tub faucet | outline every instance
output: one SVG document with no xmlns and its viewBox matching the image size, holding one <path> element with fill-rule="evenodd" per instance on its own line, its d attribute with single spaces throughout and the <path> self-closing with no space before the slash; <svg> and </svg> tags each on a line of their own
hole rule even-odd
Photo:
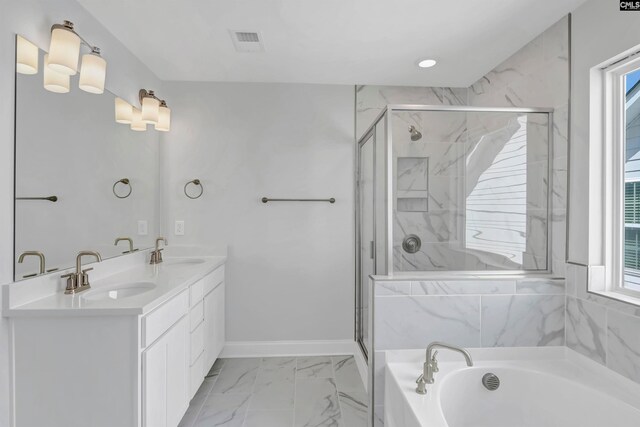
<svg viewBox="0 0 640 427">
<path fill-rule="evenodd" d="M 416 392 L 419 394 L 426 394 L 426 384 L 434 384 L 434 373 L 439 371 L 436 357 L 438 352 L 436 348 L 446 349 L 458 352 L 464 356 L 467 366 L 473 366 L 473 361 L 468 351 L 461 347 L 441 342 L 431 342 L 426 349 L 426 360 L 423 366 L 423 372 L 416 381 L 417 385 Z"/>
</svg>

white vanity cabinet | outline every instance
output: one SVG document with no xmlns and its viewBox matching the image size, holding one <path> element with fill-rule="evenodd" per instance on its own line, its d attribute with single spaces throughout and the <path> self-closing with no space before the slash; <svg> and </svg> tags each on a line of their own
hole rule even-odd
<svg viewBox="0 0 640 427">
<path fill-rule="evenodd" d="M 170 295 L 159 304 L 151 303 L 146 307 L 80 307 L 41 310 L 42 302 L 20 312 L 17 308 L 10 313 L 13 354 L 13 423 L 13 427 L 177 427 L 188 407 L 189 402 L 203 381 L 205 376 L 224 346 L 224 264 L 187 286 L 176 285 Z M 55 295 L 50 303 L 73 304 L 74 296 Z"/>
</svg>

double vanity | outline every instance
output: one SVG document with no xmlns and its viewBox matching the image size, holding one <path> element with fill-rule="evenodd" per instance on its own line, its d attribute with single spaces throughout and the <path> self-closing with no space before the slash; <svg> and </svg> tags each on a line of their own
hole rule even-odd
<svg viewBox="0 0 640 427">
<path fill-rule="evenodd" d="M 224 346 L 225 336 L 225 256 L 201 256 L 185 252 L 166 255 L 162 263 L 150 264 L 149 259 L 157 251 L 146 250 L 92 264 L 90 288 L 81 292 L 64 294 L 67 284 L 64 273 L 43 275 L 26 282 L 17 282 L 4 287 L 3 315 L 10 318 L 13 352 L 13 414 L 15 425 L 29 427 L 52 425 L 106 427 L 174 427 L 178 425 L 192 398 Z"/>
</svg>

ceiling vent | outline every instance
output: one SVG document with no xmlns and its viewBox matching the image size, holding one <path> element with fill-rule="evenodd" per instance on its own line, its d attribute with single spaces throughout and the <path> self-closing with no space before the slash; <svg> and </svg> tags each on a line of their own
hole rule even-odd
<svg viewBox="0 0 640 427">
<path fill-rule="evenodd" d="M 229 30 L 230 35 L 232 39 L 234 46 L 237 52 L 263 52 L 264 48 L 261 35 L 257 32 L 243 31 Z"/>
</svg>

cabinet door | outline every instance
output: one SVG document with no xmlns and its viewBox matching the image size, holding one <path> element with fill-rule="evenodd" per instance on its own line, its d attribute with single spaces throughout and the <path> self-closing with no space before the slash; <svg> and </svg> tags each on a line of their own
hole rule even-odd
<svg viewBox="0 0 640 427">
<path fill-rule="evenodd" d="M 189 326 L 188 317 L 184 316 L 167 332 L 143 353 L 143 424 L 147 427 L 177 427 L 188 406 L 189 398 L 188 384 L 189 380 Z"/>
<path fill-rule="evenodd" d="M 215 304 L 214 312 L 213 339 L 213 352 L 215 355 L 214 359 L 218 357 L 223 349 L 225 342 L 225 283 L 223 282 L 213 291 L 214 295 L 214 306 Z"/>
<path fill-rule="evenodd" d="M 215 312 L 215 295 L 213 290 L 204 296 L 204 358 L 204 375 L 206 375 L 213 364 L 215 360 L 216 356 L 214 352 L 214 340 L 215 334 L 214 330 Z"/>
<path fill-rule="evenodd" d="M 143 425 L 147 427 L 167 427 L 166 409 L 167 405 L 167 344 L 164 336 L 143 352 L 143 388 L 142 392 L 143 408 Z"/>
<path fill-rule="evenodd" d="M 188 408 L 189 402 L 189 322 L 187 315 L 179 321 L 167 335 L 167 415 L 167 427 L 176 427 L 179 423 Z"/>
<path fill-rule="evenodd" d="M 210 368 L 220 354 L 224 346 L 225 338 L 225 286 L 223 282 L 205 296 L 204 302 L 205 316 L 204 324 L 205 328 L 205 370 L 211 369 Z"/>
</svg>

